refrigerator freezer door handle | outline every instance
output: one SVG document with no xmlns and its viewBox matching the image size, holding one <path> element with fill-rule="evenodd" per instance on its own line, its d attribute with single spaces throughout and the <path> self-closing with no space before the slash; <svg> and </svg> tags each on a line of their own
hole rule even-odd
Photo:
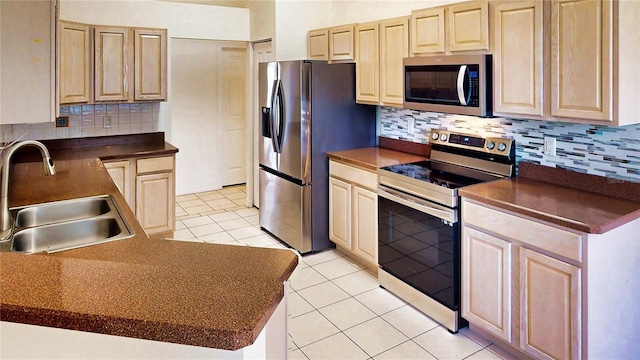
<svg viewBox="0 0 640 360">
<path fill-rule="evenodd" d="M 271 135 L 271 139 L 273 148 L 276 153 L 280 153 L 279 142 L 277 139 L 278 134 L 275 127 L 275 118 L 278 114 L 280 109 L 275 107 L 276 105 L 277 93 L 279 82 L 279 80 L 274 81 L 271 94 L 270 107 L 271 110 L 269 114 L 269 130 Z"/>
<path fill-rule="evenodd" d="M 282 81 L 278 79 L 277 84 L 277 89 L 276 94 L 278 101 L 277 100 L 278 112 L 278 121 L 276 125 L 276 134 L 275 138 L 277 139 L 278 147 L 278 153 L 280 153 L 282 149 L 283 145 L 284 131 L 285 127 L 284 124 L 286 120 L 285 115 L 285 98 L 282 85 Z"/>
</svg>

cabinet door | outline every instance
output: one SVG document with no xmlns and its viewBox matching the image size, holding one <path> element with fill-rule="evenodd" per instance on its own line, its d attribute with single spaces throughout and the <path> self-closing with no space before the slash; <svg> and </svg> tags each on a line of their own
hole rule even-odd
<svg viewBox="0 0 640 360">
<path fill-rule="evenodd" d="M 351 185 L 348 183 L 330 176 L 329 181 L 329 238 L 336 244 L 341 245 L 350 250 L 351 246 L 351 200 L 352 196 L 351 191 Z"/>
<path fill-rule="evenodd" d="M 308 59 L 313 60 L 329 60 L 328 51 L 328 29 L 319 29 L 317 30 L 313 30 L 308 32 L 307 39 L 307 47 Z"/>
<path fill-rule="evenodd" d="M 354 25 L 346 25 L 344 26 L 335 27 L 329 29 L 329 61 L 354 61 Z"/>
<path fill-rule="evenodd" d="M 520 302 L 521 306 L 520 315 L 520 347 L 529 354 L 540 359 L 581 359 L 581 270 L 574 266 L 525 248 L 520 248 Z"/>
<path fill-rule="evenodd" d="M 129 37 L 129 29 L 116 27 L 101 27 L 95 26 L 94 31 L 95 61 L 95 92 L 94 97 L 95 101 L 128 101 L 131 82 L 130 76 L 132 70 L 131 65 L 132 54 L 131 53 L 131 45 Z"/>
<path fill-rule="evenodd" d="M 611 92 L 612 86 L 612 1 L 592 0 L 553 0 L 552 4 L 551 25 L 551 114 L 557 116 L 598 120 L 612 120 Z"/>
<path fill-rule="evenodd" d="M 430 8 L 425 9 L 412 11 L 411 16 L 411 52 L 415 54 L 445 52 L 445 8 Z"/>
<path fill-rule="evenodd" d="M 379 62 L 379 26 L 377 22 L 358 25 L 355 30 L 356 34 L 356 101 L 362 103 L 371 103 L 375 104 L 379 103 L 380 98 L 379 85 L 380 87 L 379 78 L 380 71 Z"/>
<path fill-rule="evenodd" d="M 378 228 L 377 224 L 378 220 L 377 197 L 376 193 L 366 189 L 357 186 L 353 186 L 352 222 L 353 230 L 353 249 L 356 254 L 376 265 L 378 264 Z"/>
<path fill-rule="evenodd" d="M 385 105 L 402 107 L 404 95 L 404 83 L 403 58 L 409 57 L 409 16 L 380 22 L 380 101 Z"/>
<path fill-rule="evenodd" d="M 104 162 L 104 165 L 115 184 L 131 209 L 135 209 L 135 186 L 133 178 L 134 171 L 132 169 L 132 162 L 129 160 L 122 160 L 124 161 Z"/>
<path fill-rule="evenodd" d="M 494 52 L 494 112 L 536 115 L 542 116 L 544 111 L 543 102 L 544 98 L 543 87 L 543 16 L 542 1 L 520 1 L 497 4 L 493 14 L 494 32 L 493 36 Z"/>
<path fill-rule="evenodd" d="M 173 231 L 174 227 L 174 178 L 173 173 L 158 173 L 160 174 L 138 175 L 136 181 L 136 216 L 146 233 L 150 235 L 169 231 Z"/>
<path fill-rule="evenodd" d="M 78 103 L 87 103 L 91 101 L 91 54 L 92 54 L 90 26 L 85 24 L 73 23 L 61 21 L 60 26 L 59 45 L 58 49 L 59 69 L 59 104 Z"/>
<path fill-rule="evenodd" d="M 167 33 L 166 29 L 135 29 L 134 32 L 135 45 L 134 43 L 135 53 L 134 59 L 135 65 L 135 90 L 134 100 L 146 100 L 165 101 L 167 90 Z"/>
<path fill-rule="evenodd" d="M 462 316 L 471 322 L 507 342 L 511 342 L 511 288 L 512 284 L 511 273 L 511 243 L 491 235 L 464 226 L 462 233 Z"/>
<path fill-rule="evenodd" d="M 55 13 L 54 9 L 55 1 L 51 0 L 47 1 L 25 0 L 21 1 L 0 1 L 0 123 L 5 124 L 28 123 L 40 123 L 52 121 L 55 115 L 55 69 L 54 65 L 55 41 Z"/>
<path fill-rule="evenodd" d="M 485 50 L 489 49 L 488 4 L 486 1 L 471 1 L 457 5 L 449 6 L 448 11 L 447 35 L 448 41 L 448 51 L 454 51 L 479 50 Z"/>
</svg>

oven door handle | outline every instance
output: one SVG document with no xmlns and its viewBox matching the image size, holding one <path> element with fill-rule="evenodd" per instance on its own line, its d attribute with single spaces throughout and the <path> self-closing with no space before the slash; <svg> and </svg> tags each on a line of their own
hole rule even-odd
<svg viewBox="0 0 640 360">
<path fill-rule="evenodd" d="M 410 196 L 400 192 L 389 189 L 383 189 L 378 186 L 378 195 L 391 201 L 393 201 L 430 215 L 434 216 L 452 223 L 456 223 L 458 221 L 456 212 L 453 210 L 443 210 L 426 201 L 416 198 Z"/>
</svg>

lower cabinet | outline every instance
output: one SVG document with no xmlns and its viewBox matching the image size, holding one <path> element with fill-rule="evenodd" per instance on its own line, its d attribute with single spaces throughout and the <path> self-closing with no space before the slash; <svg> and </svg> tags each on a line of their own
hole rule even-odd
<svg viewBox="0 0 640 360">
<path fill-rule="evenodd" d="M 462 316 L 470 322 L 470 328 L 521 358 L 552 359 L 612 359 L 637 358 L 640 353 L 640 343 L 630 334 L 635 334 L 640 315 L 637 301 L 640 297 L 640 280 L 637 273 L 640 250 L 640 217 L 601 234 L 587 233 L 563 227 L 462 197 Z"/>
<path fill-rule="evenodd" d="M 377 193 L 373 190 L 377 185 L 377 177 L 376 173 L 347 165 L 331 160 L 330 165 L 329 192 L 329 238 L 336 244 L 338 248 L 363 261 L 371 267 L 377 267 L 378 261 L 378 244 L 377 227 L 378 215 Z"/>
<path fill-rule="evenodd" d="M 167 156 L 144 158 L 134 158 L 122 160 L 103 162 L 114 182 L 135 214 L 142 227 L 149 236 L 160 237 L 172 237 L 175 225 L 175 189 L 174 156 Z"/>
</svg>

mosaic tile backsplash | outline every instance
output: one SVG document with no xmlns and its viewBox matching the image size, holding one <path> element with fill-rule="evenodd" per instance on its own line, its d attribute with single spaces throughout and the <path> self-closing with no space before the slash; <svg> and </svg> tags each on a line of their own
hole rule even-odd
<svg viewBox="0 0 640 360">
<path fill-rule="evenodd" d="M 56 128 L 54 122 L 26 124 L 1 125 L 2 142 L 6 143 L 21 139 L 41 140 L 74 138 L 145 133 L 152 132 L 164 131 L 161 103 L 155 102 L 151 103 L 138 103 L 60 106 L 60 116 L 69 116 L 69 127 Z M 110 116 L 111 122 L 111 128 L 104 128 L 104 116 Z"/>
<path fill-rule="evenodd" d="M 621 127 L 612 127 L 531 120 L 521 120 L 506 118 L 481 118 L 469 116 L 435 113 L 385 107 L 380 107 L 379 118 L 380 136 L 428 144 L 428 135 L 431 129 L 442 129 L 485 136 L 497 136 L 516 139 L 516 162 L 525 161 L 542 165 L 613 178 L 640 182 L 640 124 Z M 543 140 L 545 136 L 556 137 L 556 156 L 543 155 Z M 407 125 L 414 120 L 414 131 L 410 132 Z"/>
</svg>

